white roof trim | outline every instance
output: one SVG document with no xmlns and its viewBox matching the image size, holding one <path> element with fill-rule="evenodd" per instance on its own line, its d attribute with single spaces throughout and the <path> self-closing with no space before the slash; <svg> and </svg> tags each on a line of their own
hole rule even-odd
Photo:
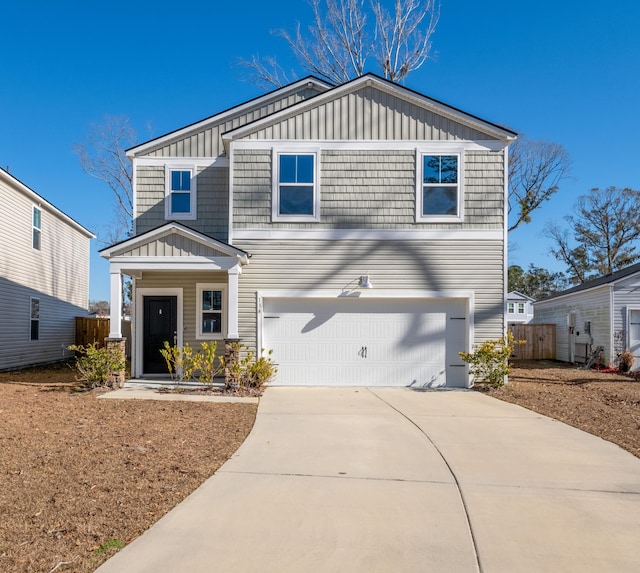
<svg viewBox="0 0 640 573">
<path fill-rule="evenodd" d="M 499 139 L 511 141 L 517 137 L 516 133 L 481 119 L 420 94 L 372 75 L 368 74 L 329 90 L 326 92 L 308 100 L 303 101 L 250 123 L 225 133 L 221 136 L 225 142 L 244 137 L 267 125 L 299 114 L 305 110 L 359 89 L 364 85 L 375 86 L 379 89 L 393 95 L 397 95 L 422 107 L 479 131 L 489 134 Z"/>
<path fill-rule="evenodd" d="M 144 154 L 150 150 L 166 145 L 178 139 L 181 139 L 193 132 L 197 132 L 209 126 L 223 121 L 228 117 L 258 106 L 262 105 L 270 100 L 278 99 L 289 93 L 294 93 L 306 85 L 309 87 L 314 86 L 320 88 L 329 89 L 334 86 L 314 77 L 308 77 L 287 85 L 263 95 L 240 104 L 192 124 L 129 149 L 126 154 L 129 158 L 133 158 L 140 154 Z"/>
<path fill-rule="evenodd" d="M 248 254 L 243 251 L 174 222 L 170 222 L 162 226 L 142 234 L 136 236 L 106 248 L 100 251 L 100 255 L 106 259 L 116 257 L 121 254 L 138 246 L 143 245 L 173 233 L 181 235 L 197 242 L 203 245 L 220 251 L 229 257 L 234 257 L 240 260 L 241 264 L 247 264 L 248 260 Z"/>
</svg>

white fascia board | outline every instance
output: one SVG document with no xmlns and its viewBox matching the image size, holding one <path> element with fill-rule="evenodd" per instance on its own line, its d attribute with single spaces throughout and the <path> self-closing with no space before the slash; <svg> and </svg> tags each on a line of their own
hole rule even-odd
<svg viewBox="0 0 640 573">
<path fill-rule="evenodd" d="M 479 241 L 483 240 L 502 241 L 504 237 L 502 229 L 490 230 L 483 229 L 479 230 L 384 230 L 360 229 L 320 229 L 316 230 L 302 229 L 291 230 L 267 229 L 239 229 L 235 228 L 233 236 L 235 241 L 240 240 L 354 240 L 362 241 L 395 240 L 464 240 Z"/>
<path fill-rule="evenodd" d="M 218 167 L 229 167 L 229 159 L 226 157 L 206 158 L 198 157 L 172 157 L 137 157 L 133 159 L 134 164 L 141 166 L 163 166 L 168 164 L 175 165 L 194 165 L 199 168 Z"/>
<path fill-rule="evenodd" d="M 126 272 L 163 271 L 212 270 L 228 270 L 238 266 L 238 260 L 234 257 L 115 257 L 110 260 L 110 269 L 115 272 Z"/>
<path fill-rule="evenodd" d="M 276 146 L 281 146 L 285 145 L 294 149 L 312 145 L 324 150 L 354 150 L 361 151 L 414 150 L 419 147 L 421 149 L 436 149 L 440 152 L 468 150 L 473 151 L 500 151 L 506 148 L 509 143 L 501 140 L 480 140 L 472 141 L 456 140 L 452 141 L 436 140 L 325 140 L 249 140 L 233 141 L 233 149 L 269 150 Z"/>
<path fill-rule="evenodd" d="M 377 289 L 359 289 L 349 290 L 327 289 L 272 290 L 261 290 L 256 293 L 260 299 L 281 298 L 305 298 L 368 299 L 457 299 L 471 301 L 474 297 L 474 292 L 466 290 L 429 291 L 392 289 Z"/>
<path fill-rule="evenodd" d="M 396 84 L 392 84 L 370 75 L 365 75 L 310 99 L 305 100 L 255 121 L 222 134 L 223 141 L 228 141 L 244 137 L 249 134 L 258 130 L 265 126 L 299 114 L 311 108 L 330 100 L 338 98 L 347 93 L 356 91 L 361 88 L 363 84 L 367 86 L 375 86 L 379 89 L 389 94 L 398 96 L 419 106 L 477 130 L 511 143 L 518 136 L 513 132 L 456 109 Z"/>
<path fill-rule="evenodd" d="M 306 85 L 310 87 L 313 86 L 330 90 L 333 86 L 317 78 L 307 77 L 258 97 L 247 101 L 214 115 L 152 140 L 129 149 L 126 153 L 128 157 L 132 158 L 139 154 L 147 152 L 151 149 L 168 144 L 174 140 L 183 138 L 191 133 L 199 131 L 213 124 L 224 122 L 229 116 L 236 115 L 255 107 L 262 105 L 270 100 L 280 99 L 288 93 L 294 93 Z"/>
</svg>

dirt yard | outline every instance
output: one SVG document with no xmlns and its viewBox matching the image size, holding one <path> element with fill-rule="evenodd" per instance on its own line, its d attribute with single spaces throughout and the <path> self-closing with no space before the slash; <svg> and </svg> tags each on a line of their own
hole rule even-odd
<svg viewBox="0 0 640 573">
<path fill-rule="evenodd" d="M 254 425 L 256 405 L 180 402 L 98 400 L 96 392 L 73 392 L 74 378 L 69 366 L 0 374 L 0 570 L 4 573 L 33 572 L 88 573 L 143 532 L 208 478 L 234 453 Z M 497 398 L 512 402 L 560 420 L 611 441 L 640 457 L 640 382 L 619 374 L 579 370 L 550 362 L 520 363 L 512 372 L 509 385 L 500 389 L 477 388 Z"/>
<path fill-rule="evenodd" d="M 208 478 L 232 455 L 247 436 L 255 421 L 256 404 L 235 404 L 126 400 L 98 400 L 96 392 L 73 393 L 74 375 L 68 366 L 51 370 L 47 369 L 0 374 L 0 569 L 3 573 L 24 572 L 90 572 L 119 549 L 137 537 Z"/>
</svg>

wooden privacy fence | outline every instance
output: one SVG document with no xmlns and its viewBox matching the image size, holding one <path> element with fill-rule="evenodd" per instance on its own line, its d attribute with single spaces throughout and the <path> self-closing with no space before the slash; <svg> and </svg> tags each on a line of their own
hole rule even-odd
<svg viewBox="0 0 640 573">
<path fill-rule="evenodd" d="M 104 340 L 109 336 L 110 328 L 110 319 L 97 317 L 76 317 L 76 322 L 75 345 L 84 346 L 97 342 L 98 347 L 104 346 Z M 131 321 L 121 321 L 122 336 L 126 339 L 126 346 L 125 350 L 127 358 L 131 356 Z"/>
<path fill-rule="evenodd" d="M 513 335 L 516 340 L 525 340 L 524 344 L 516 345 L 514 352 L 511 358 L 517 360 L 556 359 L 556 324 L 511 324 L 508 329 Z"/>
</svg>

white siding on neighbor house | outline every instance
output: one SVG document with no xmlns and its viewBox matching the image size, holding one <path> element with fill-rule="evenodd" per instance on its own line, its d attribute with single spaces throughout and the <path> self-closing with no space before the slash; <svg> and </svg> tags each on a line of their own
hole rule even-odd
<svg viewBox="0 0 640 573">
<path fill-rule="evenodd" d="M 64 357 L 62 349 L 75 341 L 75 316 L 87 314 L 88 300 L 90 239 L 88 232 L 83 233 L 63 218 L 59 212 L 42 199 L 36 200 L 19 190 L 19 184 L 15 188 L 0 181 L 0 305 L 0 369 L 58 360 Z M 30 297 L 40 298 L 40 337 L 38 341 L 30 341 Z M 41 250 L 32 249 L 32 215 L 34 206 L 41 208 Z"/>
<path fill-rule="evenodd" d="M 628 348 L 629 342 L 629 327 L 628 323 L 629 309 L 640 310 L 640 276 L 636 274 L 621 280 L 614 285 L 613 326 L 613 335 L 614 351 L 616 355 Z M 635 368 L 639 367 L 636 363 Z"/>
<path fill-rule="evenodd" d="M 235 229 L 337 229 L 365 228 L 372 229 L 502 229 L 504 201 L 504 152 L 468 151 L 464 152 L 464 223 L 416 223 L 416 154 L 414 150 L 322 150 L 320 161 L 320 221 L 305 223 L 272 222 L 272 154 L 270 150 L 242 150 L 234 152 L 233 201 Z"/>
<path fill-rule="evenodd" d="M 208 125 L 201 130 L 197 130 L 187 135 L 180 135 L 173 141 L 145 154 L 149 157 L 217 157 L 224 154 L 224 149 L 222 144 L 221 135 L 228 131 L 242 126 L 321 93 L 317 88 L 302 87 L 298 92 L 263 103 L 249 110 L 244 110 L 230 116 L 226 116 L 221 122 Z"/>
<path fill-rule="evenodd" d="M 197 174 L 197 220 L 187 221 L 187 226 L 213 237 L 224 242 L 228 242 L 228 220 L 229 208 L 228 175 L 229 171 L 227 167 L 212 167 L 199 167 Z M 136 235 L 158 227 L 167 222 L 165 215 L 165 166 L 153 166 L 143 165 L 136 167 L 136 194 L 135 217 Z"/>
<path fill-rule="evenodd" d="M 610 308 L 611 287 L 604 286 L 544 301 L 534 303 L 535 313 L 534 324 L 556 324 L 556 359 L 563 361 L 570 361 L 570 337 L 567 319 L 570 312 L 575 312 L 575 332 L 576 358 L 583 356 L 588 345 L 605 347 L 605 362 L 610 363 L 615 357 L 612 346 L 612 336 Z M 591 322 L 591 335 L 584 331 L 586 322 Z"/>
<path fill-rule="evenodd" d="M 374 87 L 364 86 L 357 90 L 326 102 L 259 129 L 247 136 L 248 139 L 285 140 L 443 140 L 482 140 L 495 139 L 486 134 L 447 117 L 437 114 L 403 98 Z"/>
<path fill-rule="evenodd" d="M 359 276 L 368 274 L 375 289 L 425 292 L 470 291 L 474 292 L 474 323 L 475 343 L 503 336 L 504 303 L 502 241 L 395 241 L 377 240 L 354 241 L 290 240 L 256 241 L 242 240 L 234 245 L 251 253 L 250 264 L 243 268 L 239 283 L 239 324 L 240 336 L 245 344 L 255 348 L 257 323 L 256 292 L 273 290 L 304 291 L 326 289 L 335 291 L 356 289 Z"/>
</svg>

